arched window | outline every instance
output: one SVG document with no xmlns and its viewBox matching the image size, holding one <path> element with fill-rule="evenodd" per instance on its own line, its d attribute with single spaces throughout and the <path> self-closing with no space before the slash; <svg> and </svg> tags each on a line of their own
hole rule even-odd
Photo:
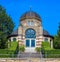
<svg viewBox="0 0 60 62">
<path fill-rule="evenodd" d="M 30 28 L 26 30 L 25 35 L 26 38 L 36 38 L 36 33 L 34 29 Z"/>
<path fill-rule="evenodd" d="M 13 38 L 13 41 L 16 41 L 16 38 Z"/>
</svg>

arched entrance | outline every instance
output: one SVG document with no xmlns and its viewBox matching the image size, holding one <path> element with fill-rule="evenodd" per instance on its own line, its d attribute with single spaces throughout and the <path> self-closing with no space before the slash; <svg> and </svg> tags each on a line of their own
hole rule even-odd
<svg viewBox="0 0 60 62">
<path fill-rule="evenodd" d="M 34 29 L 30 28 L 25 31 L 25 35 L 26 41 L 25 39 L 25 44 L 27 51 L 29 48 L 29 52 L 32 48 L 32 50 L 35 49 L 36 43 L 36 38 L 35 40 L 36 36 L 36 31 Z"/>
</svg>

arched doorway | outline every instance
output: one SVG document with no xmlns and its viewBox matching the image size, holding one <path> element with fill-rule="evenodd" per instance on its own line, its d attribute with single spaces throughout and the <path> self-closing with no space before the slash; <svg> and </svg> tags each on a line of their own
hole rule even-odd
<svg viewBox="0 0 60 62">
<path fill-rule="evenodd" d="M 25 39 L 26 37 L 25 44 L 26 48 L 32 50 L 30 49 L 35 48 L 36 44 L 36 38 L 35 40 L 36 36 L 36 31 L 34 29 L 30 28 L 26 30 L 25 33 Z"/>
</svg>

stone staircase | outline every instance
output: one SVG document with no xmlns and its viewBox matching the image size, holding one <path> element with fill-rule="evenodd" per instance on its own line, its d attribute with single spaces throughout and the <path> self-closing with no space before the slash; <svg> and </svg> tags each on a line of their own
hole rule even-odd
<svg viewBox="0 0 60 62">
<path fill-rule="evenodd" d="M 18 58 L 41 58 L 41 57 L 40 53 L 20 53 L 19 55 L 18 53 Z"/>
<path fill-rule="evenodd" d="M 29 62 L 45 62 L 43 59 L 43 57 L 41 53 L 36 53 L 28 52 L 20 53 L 19 51 L 17 58 L 20 58 L 25 59 Z"/>
</svg>

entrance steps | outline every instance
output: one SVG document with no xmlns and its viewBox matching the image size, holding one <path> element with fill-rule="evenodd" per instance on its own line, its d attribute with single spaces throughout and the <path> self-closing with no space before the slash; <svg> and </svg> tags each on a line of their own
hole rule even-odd
<svg viewBox="0 0 60 62">
<path fill-rule="evenodd" d="M 31 53 L 22 53 L 18 54 L 19 56 L 17 57 L 22 58 L 41 58 L 41 57 L 40 53 L 33 53 L 29 52 Z"/>
<path fill-rule="evenodd" d="M 36 53 L 35 48 L 31 47 L 33 48 L 29 47 L 31 48 L 25 48 L 25 53 Z"/>
</svg>

